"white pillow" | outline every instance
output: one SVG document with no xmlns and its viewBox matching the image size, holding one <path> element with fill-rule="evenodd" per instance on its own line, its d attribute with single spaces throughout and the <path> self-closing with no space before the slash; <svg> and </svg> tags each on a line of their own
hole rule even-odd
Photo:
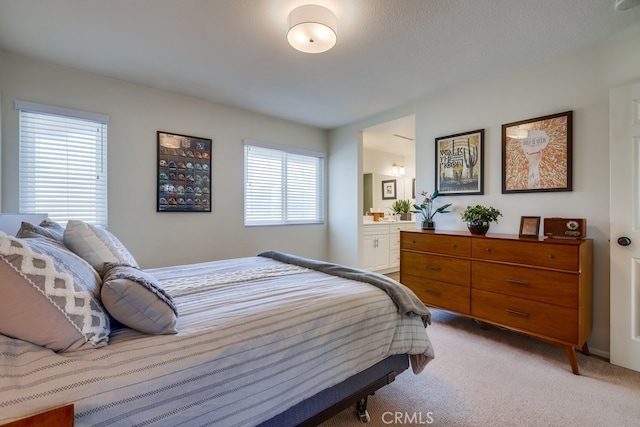
<svg viewBox="0 0 640 427">
<path fill-rule="evenodd" d="M 64 232 L 64 245 L 86 261 L 96 269 L 102 275 L 104 263 L 125 263 L 137 267 L 139 267 L 135 259 L 122 243 L 112 234 L 106 230 L 78 220 L 69 220 Z"/>
</svg>

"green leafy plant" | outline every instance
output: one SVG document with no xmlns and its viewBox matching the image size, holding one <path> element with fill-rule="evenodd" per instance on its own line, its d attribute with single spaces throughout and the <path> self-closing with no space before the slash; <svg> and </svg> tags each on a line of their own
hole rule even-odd
<svg viewBox="0 0 640 427">
<path fill-rule="evenodd" d="M 435 209 L 434 210 L 433 202 L 439 195 L 438 189 L 431 194 L 427 193 L 425 190 L 420 193 L 424 198 L 422 204 L 414 204 L 413 206 L 415 210 L 410 211 L 412 212 L 421 214 L 423 218 L 423 222 L 433 222 L 434 216 L 438 213 L 447 213 L 451 211 L 447 210 L 452 204 L 451 203 L 445 204 Z"/>
<path fill-rule="evenodd" d="M 393 213 L 398 214 L 406 214 L 410 212 L 411 206 L 410 200 L 406 200 L 398 199 L 391 205 L 391 209 Z"/>
<path fill-rule="evenodd" d="M 498 217 L 502 215 L 500 211 L 492 207 L 487 207 L 480 205 L 476 205 L 474 206 L 468 206 L 465 210 L 461 215 L 462 220 L 470 224 L 480 224 L 485 223 L 498 222 Z"/>
</svg>

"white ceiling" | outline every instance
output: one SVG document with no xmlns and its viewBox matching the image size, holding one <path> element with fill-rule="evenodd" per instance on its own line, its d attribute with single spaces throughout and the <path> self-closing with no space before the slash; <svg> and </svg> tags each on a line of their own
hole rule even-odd
<svg viewBox="0 0 640 427">
<path fill-rule="evenodd" d="M 415 158 L 415 115 L 405 117 L 379 124 L 368 128 L 364 130 L 363 141 L 363 148 L 389 153 L 399 154 L 407 158 Z"/>
<path fill-rule="evenodd" d="M 176 0 L 118 0 L 98 1 L 76 0 L 0 0 L 0 47 L 4 50 L 128 81 L 329 129 L 405 104 L 451 86 L 507 71 L 596 42 L 640 22 L 640 7 L 618 12 L 614 7 L 615 0 Z M 338 43 L 330 52 L 314 55 L 297 52 L 286 43 L 287 15 L 293 8 L 306 3 L 320 4 L 333 10 L 338 19 Z"/>
</svg>

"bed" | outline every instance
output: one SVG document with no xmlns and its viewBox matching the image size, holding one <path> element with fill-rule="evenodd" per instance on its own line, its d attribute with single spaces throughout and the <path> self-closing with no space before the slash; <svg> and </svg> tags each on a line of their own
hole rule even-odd
<svg viewBox="0 0 640 427">
<path fill-rule="evenodd" d="M 408 368 L 419 374 L 433 357 L 433 349 L 425 328 L 431 319 L 428 310 L 407 288 L 384 276 L 342 266 L 271 251 L 249 257 L 143 270 L 117 239 L 107 231 L 74 222 L 65 229 L 45 221 L 39 225 L 26 224 L 18 237 L 0 236 L 0 294 L 7 295 L 11 273 L 28 258 L 51 257 L 49 269 L 62 270 L 47 245 L 72 253 L 96 270 L 100 291 L 93 289 L 81 295 L 95 295 L 92 307 L 104 309 L 104 318 L 92 313 L 81 327 L 75 327 L 75 335 L 52 345 L 39 329 L 20 340 L 15 337 L 25 332 L 14 324 L 27 323 L 51 308 L 53 297 L 45 300 L 35 314 L 24 313 L 33 304 L 15 308 L 16 303 L 0 302 L 0 424 L 73 402 L 75 426 L 132 425 L 192 426 L 196 425 L 259 426 L 315 425 L 355 403 L 362 418 L 366 418 L 366 397 Z M 20 271 L 21 286 L 38 288 L 33 272 Z M 144 305 L 127 294 L 135 288 L 135 299 L 145 299 Z M 81 239 L 69 231 L 81 227 Z M 74 318 L 68 312 L 64 321 Z"/>
</svg>

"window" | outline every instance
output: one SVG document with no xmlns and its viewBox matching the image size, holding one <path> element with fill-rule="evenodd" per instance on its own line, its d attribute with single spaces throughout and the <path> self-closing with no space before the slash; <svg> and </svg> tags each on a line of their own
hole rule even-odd
<svg viewBox="0 0 640 427">
<path fill-rule="evenodd" d="M 107 226 L 107 168 L 106 161 L 108 116 L 25 102 L 15 100 L 15 108 L 19 110 L 20 151 L 19 160 L 19 208 L 21 213 L 44 213 L 57 222 L 64 224 L 70 219 L 75 219 L 103 227 Z"/>
<path fill-rule="evenodd" d="M 245 226 L 324 223 L 324 154 L 301 149 L 263 144 L 252 141 L 245 141 L 244 151 L 245 187 Z"/>
</svg>

